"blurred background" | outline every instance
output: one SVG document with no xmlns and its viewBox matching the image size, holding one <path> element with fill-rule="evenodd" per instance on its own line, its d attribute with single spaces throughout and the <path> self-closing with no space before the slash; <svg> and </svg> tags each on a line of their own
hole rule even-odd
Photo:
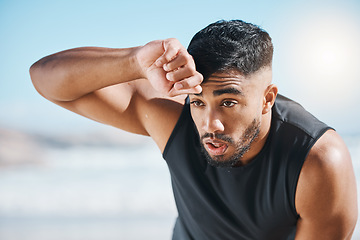
<svg viewBox="0 0 360 240">
<path fill-rule="evenodd" d="M 170 239 L 176 214 L 167 167 L 155 145 L 147 138 L 128 134 L 108 126 L 104 126 L 66 111 L 42 98 L 34 89 L 31 83 L 28 70 L 32 63 L 45 56 L 65 49 L 83 46 L 98 46 L 120 48 L 142 45 L 152 40 L 173 37 L 178 38 L 186 47 L 195 33 L 209 24 L 220 19 L 241 19 L 258 25 L 268 31 L 272 37 L 275 48 L 273 68 L 275 82 L 283 94 L 299 102 L 321 120 L 334 127 L 345 140 L 350 149 L 356 174 L 359 193 L 360 177 L 360 113 L 357 99 L 360 88 L 360 2 L 356 0 L 323 0 L 267 1 L 263 0 L 247 1 L 238 0 L 206 1 L 168 1 L 160 0 L 104 1 L 78 0 L 49 1 L 41 0 L 26 1 L 14 0 L 0 0 L 0 240 L 105 239 Z M 360 239 L 359 226 L 355 232 L 353 239 Z"/>
</svg>

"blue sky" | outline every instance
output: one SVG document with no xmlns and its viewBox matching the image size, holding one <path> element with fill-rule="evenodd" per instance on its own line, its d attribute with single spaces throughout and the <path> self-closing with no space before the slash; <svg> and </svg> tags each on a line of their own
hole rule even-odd
<svg viewBox="0 0 360 240">
<path fill-rule="evenodd" d="M 142 45 L 151 40 L 172 37 L 176 37 L 186 46 L 196 32 L 210 23 L 220 19 L 240 19 L 257 24 L 269 32 L 273 39 L 275 47 L 274 64 L 274 81 L 278 86 L 281 93 L 298 101 L 320 119 L 336 128 L 341 134 L 360 134 L 359 120 L 360 116 L 357 98 L 360 87 L 360 6 L 359 0 L 319 1 L 306 0 L 296 1 L 267 1 L 263 0 L 247 1 L 232 1 L 228 0 L 216 1 L 145 1 L 140 0 L 124 1 L 115 1 L 105 0 L 101 1 L 79 0 L 50 1 L 40 0 L 27 1 L 11 0 L 0 0 L 0 126 L 35 132 L 49 132 L 99 129 L 100 125 L 78 116 L 48 102 L 36 93 L 31 83 L 28 71 L 31 64 L 42 57 L 61 50 L 81 46 L 126 47 Z"/>
</svg>

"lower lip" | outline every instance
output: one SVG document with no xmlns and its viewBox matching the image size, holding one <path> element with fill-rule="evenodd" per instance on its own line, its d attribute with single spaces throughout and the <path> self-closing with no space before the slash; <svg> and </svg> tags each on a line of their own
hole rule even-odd
<svg viewBox="0 0 360 240">
<path fill-rule="evenodd" d="M 227 149 L 227 145 L 225 144 L 221 145 L 220 147 L 216 147 L 213 145 L 209 143 L 207 143 L 205 144 L 207 149 L 210 154 L 215 155 L 223 155 Z"/>
</svg>

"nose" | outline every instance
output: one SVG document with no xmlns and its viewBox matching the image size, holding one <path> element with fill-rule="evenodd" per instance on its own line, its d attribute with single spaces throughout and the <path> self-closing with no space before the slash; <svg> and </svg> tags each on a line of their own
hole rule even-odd
<svg viewBox="0 0 360 240">
<path fill-rule="evenodd" d="M 223 132 L 224 130 L 224 125 L 218 113 L 211 111 L 213 112 L 207 112 L 209 113 L 205 114 L 205 118 L 203 124 L 203 129 L 205 132 L 212 133 Z"/>
</svg>

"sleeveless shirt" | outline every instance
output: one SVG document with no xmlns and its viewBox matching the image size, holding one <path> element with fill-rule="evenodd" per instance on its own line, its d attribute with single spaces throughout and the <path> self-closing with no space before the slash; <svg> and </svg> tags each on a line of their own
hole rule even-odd
<svg viewBox="0 0 360 240">
<path fill-rule="evenodd" d="M 272 117 L 270 131 L 264 147 L 256 157 L 247 165 L 240 167 L 219 168 L 209 165 L 201 153 L 199 135 L 191 116 L 188 98 L 179 119 L 168 141 L 163 154 L 169 168 L 175 201 L 178 211 L 178 218 L 174 228 L 173 239 L 186 240 L 192 239 L 199 240 L 230 240 L 234 239 L 269 240 L 294 239 L 298 216 L 295 206 L 295 195 L 299 175 L 305 159 L 309 151 L 316 141 L 330 128 L 308 112 L 299 104 L 279 94 L 272 109 Z"/>
</svg>

